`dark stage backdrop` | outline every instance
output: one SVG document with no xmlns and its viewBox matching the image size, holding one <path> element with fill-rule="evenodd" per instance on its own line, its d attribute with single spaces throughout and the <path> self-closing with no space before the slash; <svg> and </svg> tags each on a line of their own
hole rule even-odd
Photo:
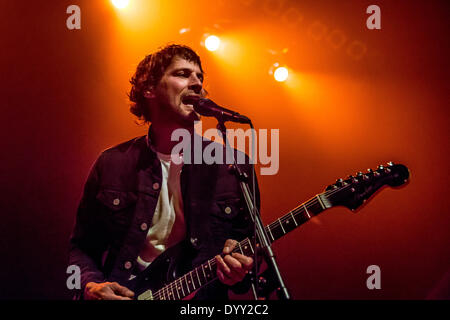
<svg viewBox="0 0 450 320">
<path fill-rule="evenodd" d="M 407 164 L 412 174 L 410 184 L 400 189 L 384 189 L 356 214 L 342 208 L 331 209 L 275 243 L 274 248 L 281 271 L 294 299 L 425 299 L 441 286 L 449 286 L 450 252 L 448 117 L 449 95 L 448 5 L 446 1 L 189 1 L 137 1 L 126 11 L 115 10 L 109 1 L 22 1 L 0 2 L 1 155 L 0 190 L 0 299 L 70 299 L 71 293 L 66 286 L 67 248 L 78 202 L 90 166 L 102 150 L 118 143 L 146 133 L 146 128 L 135 124 L 127 103 L 128 82 L 137 64 L 146 54 L 169 42 L 189 44 L 201 55 L 206 73 L 206 86 L 212 99 L 251 117 L 257 129 L 279 129 L 279 172 L 274 175 L 261 175 L 257 165 L 262 198 L 261 216 L 267 224 L 319 192 L 339 178 L 391 161 Z M 223 36 L 224 50 L 217 53 L 206 51 L 200 42 L 207 31 Z M 267 71 L 275 61 L 288 65 L 292 77 L 285 83 L 276 83 Z M 381 9 L 381 30 L 368 30 L 366 7 L 376 3 Z M 67 7 L 74 4 L 81 8 L 81 30 L 70 30 L 66 27 Z M 368 290 L 366 268 L 375 264 L 381 269 L 381 289 Z M 213 126 L 215 122 L 207 118 L 205 125 Z"/>
</svg>

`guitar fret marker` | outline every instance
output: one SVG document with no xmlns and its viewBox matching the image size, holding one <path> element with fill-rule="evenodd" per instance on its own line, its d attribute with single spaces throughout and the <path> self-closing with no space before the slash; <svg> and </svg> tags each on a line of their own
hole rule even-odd
<svg viewBox="0 0 450 320">
<path fill-rule="evenodd" d="M 243 251 L 240 243 L 238 243 L 239 250 L 240 250 L 243 255 L 245 253 Z"/>
<path fill-rule="evenodd" d="M 298 225 L 296 221 L 292 212 L 291 210 L 291 213 L 290 213 L 294 222 L 297 227 Z"/>
<path fill-rule="evenodd" d="M 326 209 L 319 195 L 316 195 L 316 197 L 319 201 L 319 203 L 324 211 L 325 208 Z"/>
<path fill-rule="evenodd" d="M 204 275 L 205 280 L 205 282 L 207 278 L 205 272 L 203 268 L 202 267 L 202 271 Z"/>
<path fill-rule="evenodd" d="M 172 287 L 171 291 L 172 289 L 172 294 L 173 300 L 176 300 L 176 295 L 175 294 L 176 292 L 178 296 L 178 293 L 176 289 L 176 287 Z"/>
<path fill-rule="evenodd" d="M 186 276 L 182 277 L 184 278 L 188 292 L 190 292 L 190 290 L 187 277 Z"/>
<path fill-rule="evenodd" d="M 286 234 L 286 231 L 285 231 L 281 221 L 282 220 L 278 219 L 279 223 L 284 234 Z"/>
<path fill-rule="evenodd" d="M 208 260 L 208 264 L 210 269 L 211 274 L 212 272 L 212 268 L 211 267 L 210 260 Z"/>
<path fill-rule="evenodd" d="M 251 245 L 251 241 L 249 240 L 248 242 L 251 250 L 252 252 L 253 254 L 254 252 L 253 247 Z"/>
<path fill-rule="evenodd" d="M 197 271 L 198 268 L 195 268 L 196 273 L 198 282 L 199 284 L 199 288 L 201 285 L 200 278 L 198 273 L 198 269 Z"/>
<path fill-rule="evenodd" d="M 273 242 L 274 240 L 274 239 L 273 235 L 271 231 L 271 229 L 269 226 L 268 230 L 270 235 L 272 239 Z"/>
<path fill-rule="evenodd" d="M 182 284 L 181 280 L 180 282 L 181 289 L 182 291 L 184 297 L 185 295 L 185 294 Z"/>
<path fill-rule="evenodd" d="M 195 291 L 196 289 L 195 285 L 192 275 L 192 271 L 190 274 L 191 276 L 192 282 L 194 289 Z"/>
<path fill-rule="evenodd" d="M 305 205 L 303 205 L 304 208 L 306 213 L 307 213 L 308 218 L 311 219 L 311 215 L 310 215 L 308 210 L 307 209 Z"/>
</svg>

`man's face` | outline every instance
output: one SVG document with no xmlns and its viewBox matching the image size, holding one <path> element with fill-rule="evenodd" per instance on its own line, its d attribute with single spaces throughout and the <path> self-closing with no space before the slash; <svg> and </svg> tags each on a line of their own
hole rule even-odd
<svg viewBox="0 0 450 320">
<path fill-rule="evenodd" d="M 152 108 L 156 108 L 151 118 L 157 121 L 163 121 L 167 123 L 171 122 L 184 127 L 192 126 L 193 122 L 200 119 L 200 115 L 194 111 L 193 105 L 187 102 L 183 104 L 183 99 L 190 96 L 198 97 L 202 94 L 203 74 L 197 64 L 178 57 L 174 57 L 171 64 L 166 70 L 160 81 L 154 91 L 154 96 Z"/>
</svg>

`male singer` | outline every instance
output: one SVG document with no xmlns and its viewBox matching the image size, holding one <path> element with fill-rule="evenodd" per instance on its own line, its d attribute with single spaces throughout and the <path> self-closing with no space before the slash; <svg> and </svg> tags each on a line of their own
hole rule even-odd
<svg viewBox="0 0 450 320">
<path fill-rule="evenodd" d="M 149 125 L 148 135 L 136 138 L 103 151 L 94 164 L 88 177 L 78 209 L 74 229 L 70 238 L 70 264 L 80 266 L 82 288 L 77 297 L 88 299 L 120 299 L 125 300 L 137 298 L 128 284 L 167 249 L 181 243 L 185 249 L 187 270 L 215 257 L 217 262 L 216 280 L 196 291 L 194 298 L 223 300 L 228 298 L 228 288 L 238 293 L 249 288 L 246 275 L 253 265 L 252 258 L 232 251 L 238 241 L 252 234 L 253 227 L 245 206 L 237 179 L 226 164 L 184 164 L 180 161 L 172 162 L 174 156 L 182 159 L 183 155 L 172 155 L 172 148 L 179 142 L 170 140 L 172 132 L 179 128 L 187 129 L 194 135 L 193 123 L 201 117 L 187 101 L 204 96 L 203 82 L 204 74 L 199 56 L 190 48 L 182 45 L 169 45 L 145 57 L 139 64 L 131 81 L 132 87 L 129 95 L 131 103 L 130 112 Z M 254 168 L 246 163 L 242 168 L 250 177 Z M 202 148 L 214 142 L 206 141 Z M 160 277 L 164 275 L 155 274 L 149 276 Z"/>
</svg>

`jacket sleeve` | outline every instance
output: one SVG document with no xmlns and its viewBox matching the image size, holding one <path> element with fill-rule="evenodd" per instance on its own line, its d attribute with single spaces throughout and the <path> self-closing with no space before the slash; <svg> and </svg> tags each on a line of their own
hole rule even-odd
<svg viewBox="0 0 450 320">
<path fill-rule="evenodd" d="M 102 271 L 100 270 L 102 253 L 106 250 L 107 245 L 106 238 L 104 235 L 101 221 L 101 217 L 96 199 L 99 187 L 101 155 L 92 167 L 84 187 L 82 197 L 78 207 L 74 228 L 70 237 L 69 254 L 69 265 L 75 265 L 79 267 L 81 272 L 81 292 L 77 292 L 76 297 L 81 298 L 85 287 L 88 282 L 105 282 L 105 277 Z"/>
</svg>

